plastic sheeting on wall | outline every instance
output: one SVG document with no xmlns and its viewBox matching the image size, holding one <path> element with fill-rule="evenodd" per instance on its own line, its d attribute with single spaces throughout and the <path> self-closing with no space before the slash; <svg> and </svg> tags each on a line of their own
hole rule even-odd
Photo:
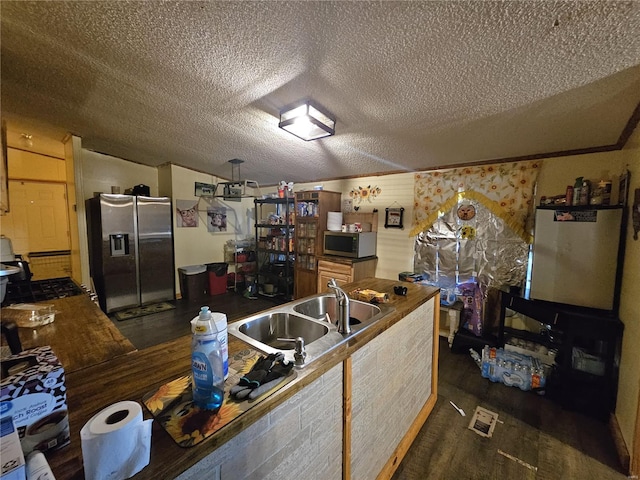
<svg viewBox="0 0 640 480">
<path fill-rule="evenodd" d="M 443 288 L 452 288 L 459 284 L 476 279 L 482 284 L 489 287 L 512 286 L 522 286 L 526 277 L 529 249 L 529 245 L 497 216 L 479 202 L 466 200 L 463 203 L 475 206 L 475 216 L 469 220 L 463 220 L 457 215 L 458 206 L 440 216 L 432 227 L 418 234 L 415 242 L 414 271 L 425 274 L 428 282 Z M 467 235 L 463 239 L 463 232 L 473 232 Z"/>
</svg>

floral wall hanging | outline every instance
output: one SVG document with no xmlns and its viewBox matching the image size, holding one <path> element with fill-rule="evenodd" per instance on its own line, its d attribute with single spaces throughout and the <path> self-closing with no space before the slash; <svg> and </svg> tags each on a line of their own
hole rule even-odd
<svg viewBox="0 0 640 480">
<path fill-rule="evenodd" d="M 524 240 L 530 243 L 532 239 L 531 229 L 529 224 L 533 208 L 533 191 L 542 161 L 524 161 L 518 162 L 457 168 L 443 171 L 421 173 L 415 174 L 413 228 L 409 235 L 415 235 L 431 227 L 441 213 L 457 206 L 461 208 L 458 214 L 467 216 L 472 214 L 461 204 L 465 200 L 474 200 L 479 202 L 501 218 Z"/>
<path fill-rule="evenodd" d="M 376 198 L 381 192 L 381 188 L 376 186 L 373 187 L 369 185 L 366 187 L 361 187 L 353 188 L 350 193 L 350 197 L 357 201 L 359 203 L 365 200 L 371 203 L 372 198 Z"/>
</svg>

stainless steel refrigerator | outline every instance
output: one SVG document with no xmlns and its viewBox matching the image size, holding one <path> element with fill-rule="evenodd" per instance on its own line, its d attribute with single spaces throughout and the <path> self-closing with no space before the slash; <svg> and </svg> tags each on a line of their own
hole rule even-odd
<svg viewBox="0 0 640 480">
<path fill-rule="evenodd" d="M 617 298 L 619 286 L 619 269 L 623 212 L 623 207 L 540 207 L 536 209 L 530 294 L 530 298 L 572 305 L 613 311 L 617 309 Z"/>
<path fill-rule="evenodd" d="M 91 274 L 102 310 L 107 313 L 127 308 L 163 301 L 175 299 L 174 263 L 173 249 L 171 200 L 166 197 L 148 197 L 125 195 L 102 194 L 86 201 Z"/>
</svg>

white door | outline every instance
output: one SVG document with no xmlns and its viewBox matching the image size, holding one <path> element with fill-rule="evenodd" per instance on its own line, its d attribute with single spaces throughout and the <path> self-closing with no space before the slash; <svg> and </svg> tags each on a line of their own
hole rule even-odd
<svg viewBox="0 0 640 480">
<path fill-rule="evenodd" d="M 1 217 L 1 233 L 11 239 L 14 252 L 25 256 L 30 252 L 45 252 L 70 249 L 69 226 L 66 198 L 66 185 L 59 183 L 9 180 L 10 213 Z"/>
</svg>

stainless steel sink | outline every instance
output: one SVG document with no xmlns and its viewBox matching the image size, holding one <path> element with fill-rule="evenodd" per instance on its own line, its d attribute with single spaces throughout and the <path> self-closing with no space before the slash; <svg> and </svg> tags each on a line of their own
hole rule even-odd
<svg viewBox="0 0 640 480">
<path fill-rule="evenodd" d="M 286 312 L 274 312 L 266 314 L 252 317 L 242 323 L 238 328 L 239 332 L 253 339 L 276 349 L 291 349 L 293 344 L 281 339 L 289 339 L 294 340 L 298 337 L 303 337 L 308 344 L 326 335 L 329 331 L 330 327 L 326 322 L 322 323 L 303 317 Z"/>
<path fill-rule="evenodd" d="M 327 320 L 327 314 L 331 323 L 336 323 L 338 318 L 338 303 L 334 295 L 316 295 L 293 306 L 294 311 L 321 320 Z M 350 324 L 353 325 L 364 323 L 377 316 L 381 311 L 379 306 L 352 299 L 349 301 L 350 307 Z"/>
<path fill-rule="evenodd" d="M 283 352 L 287 360 L 294 361 L 294 340 L 301 336 L 304 340 L 306 357 L 303 365 L 296 365 L 301 367 L 319 358 L 350 339 L 388 314 L 393 308 L 387 305 L 374 305 L 355 300 L 350 300 L 350 318 L 353 332 L 346 334 L 339 333 L 335 324 L 337 320 L 337 302 L 334 294 L 329 293 L 310 296 L 270 309 L 229 324 L 227 332 L 265 353 Z"/>
</svg>

